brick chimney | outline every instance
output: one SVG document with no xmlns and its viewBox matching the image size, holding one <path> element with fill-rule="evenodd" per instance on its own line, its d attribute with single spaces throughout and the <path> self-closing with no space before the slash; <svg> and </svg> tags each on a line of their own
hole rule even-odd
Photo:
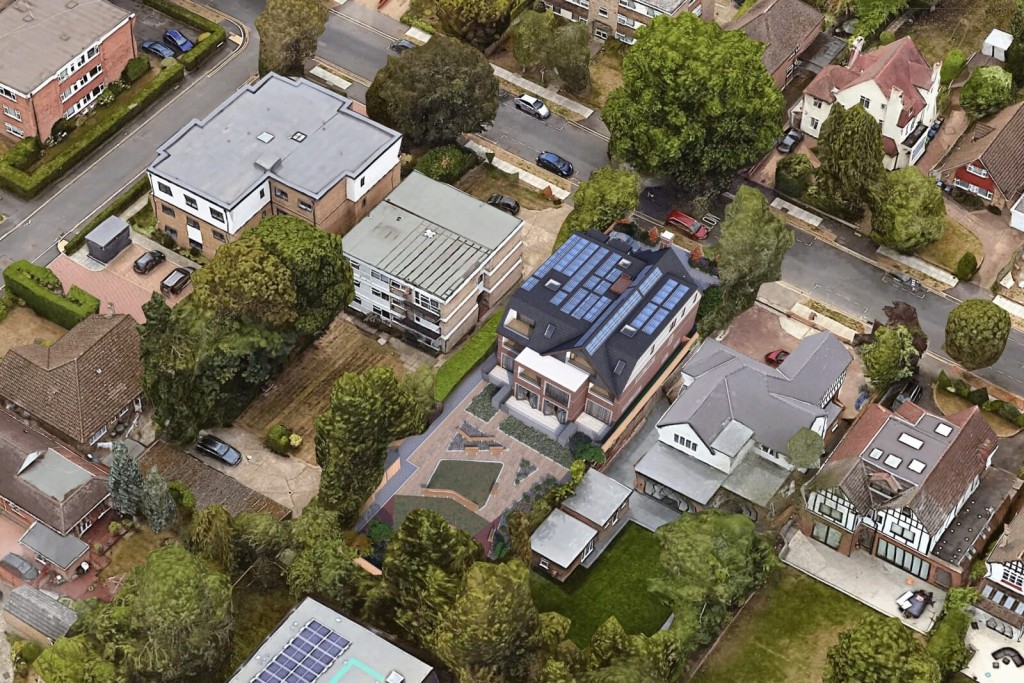
<svg viewBox="0 0 1024 683">
<path fill-rule="evenodd" d="M 852 68 L 863 49 L 865 40 L 863 36 L 858 36 L 852 41 L 850 55 L 847 64 L 847 68 Z"/>
</svg>

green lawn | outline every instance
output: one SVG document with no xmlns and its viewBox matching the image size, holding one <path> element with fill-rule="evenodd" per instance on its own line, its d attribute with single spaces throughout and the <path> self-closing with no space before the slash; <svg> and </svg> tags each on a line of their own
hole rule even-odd
<svg viewBox="0 0 1024 683">
<path fill-rule="evenodd" d="M 979 267 L 984 257 L 984 248 L 979 238 L 972 232 L 953 219 L 946 218 L 946 226 L 943 235 L 938 241 L 928 245 L 918 252 L 917 256 L 930 263 L 951 273 L 955 271 L 961 257 L 969 251 L 975 254 Z"/>
<path fill-rule="evenodd" d="M 431 489 L 442 489 L 454 491 L 479 506 L 483 506 L 486 502 L 502 467 L 502 463 L 494 462 L 466 461 L 458 460 L 441 460 L 437 466 L 427 486 Z"/>
<path fill-rule="evenodd" d="M 586 645 L 597 628 L 611 616 L 615 616 L 628 634 L 651 634 L 659 630 L 672 611 L 647 591 L 647 583 L 659 566 L 660 547 L 652 533 L 633 523 L 628 523 L 615 540 L 602 554 L 591 569 L 580 567 L 563 584 L 553 581 L 536 572 L 531 573 L 531 588 L 538 610 L 542 612 L 555 611 L 571 619 L 572 623 L 568 638 L 582 648 Z"/>
<path fill-rule="evenodd" d="M 111 563 L 98 574 L 101 579 L 106 579 L 126 574 L 133 568 L 142 565 L 146 560 L 149 554 L 162 546 L 170 539 L 177 540 L 177 535 L 171 531 L 166 531 L 156 534 L 147 526 L 141 525 L 128 535 L 118 540 L 111 548 L 109 552 Z"/>
<path fill-rule="evenodd" d="M 775 572 L 770 580 L 731 624 L 719 644 L 693 679 L 692 683 L 735 683 L 741 681 L 764 683 L 817 683 L 821 681 L 827 649 L 835 642 L 838 632 L 851 627 L 864 617 L 874 613 L 870 608 L 789 567 L 783 567 Z"/>
<path fill-rule="evenodd" d="M 474 513 L 456 501 L 448 498 L 409 496 L 393 496 L 392 511 L 393 521 L 390 526 L 397 530 L 410 512 L 416 509 L 426 509 L 436 512 L 457 528 L 474 535 L 483 529 L 489 523 L 485 519 Z"/>
<path fill-rule="evenodd" d="M 961 49 L 967 57 L 981 49 L 982 42 L 992 28 L 1007 30 L 1014 6 L 1014 0 L 942 0 L 932 12 L 922 12 L 914 15 L 914 22 L 899 33 L 898 37 L 910 35 L 929 64 L 943 59 L 947 51 L 955 48 Z"/>
</svg>

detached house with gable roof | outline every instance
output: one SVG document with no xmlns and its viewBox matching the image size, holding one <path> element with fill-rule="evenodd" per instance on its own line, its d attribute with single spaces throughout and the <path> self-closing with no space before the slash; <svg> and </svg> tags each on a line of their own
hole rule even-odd
<svg viewBox="0 0 1024 683">
<path fill-rule="evenodd" d="M 986 574 L 978 588 L 981 594 L 979 605 L 986 611 L 1018 628 L 1024 627 L 1024 523 L 1015 520 L 1013 524 L 1005 524 L 1002 533 L 986 559 Z"/>
<path fill-rule="evenodd" d="M 745 14 L 725 25 L 726 30 L 740 30 L 753 40 L 764 45 L 762 63 L 780 90 L 785 87 L 795 70 L 799 55 L 806 51 L 822 31 L 825 15 L 801 0 L 759 0 Z"/>
<path fill-rule="evenodd" d="M 991 466 L 998 439 L 975 406 L 944 418 L 907 401 L 895 413 L 877 404 L 870 405 L 842 440 L 816 476 L 804 486 L 806 509 L 800 524 L 805 534 L 847 556 L 860 549 L 925 581 L 946 589 L 968 584 L 971 565 L 1001 521 L 1022 483 L 1017 477 Z"/>
<path fill-rule="evenodd" d="M 867 53 L 862 53 L 863 37 L 855 40 L 846 66 L 828 65 L 817 74 L 804 91 L 802 99 L 793 112 L 793 125 L 814 138 L 820 135 L 822 125 L 834 106 L 852 107 L 860 105 L 880 123 L 884 155 L 884 165 L 887 170 L 894 170 L 914 164 L 923 155 L 927 142 L 927 132 L 937 116 L 937 100 L 940 84 L 940 61 L 929 66 L 909 36 Z"/>
</svg>

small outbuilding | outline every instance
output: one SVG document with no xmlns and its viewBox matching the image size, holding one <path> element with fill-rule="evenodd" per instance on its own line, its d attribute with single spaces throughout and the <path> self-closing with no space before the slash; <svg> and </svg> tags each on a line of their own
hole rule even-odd
<svg viewBox="0 0 1024 683">
<path fill-rule="evenodd" d="M 20 586 L 11 591 L 3 610 L 3 620 L 9 632 L 34 642 L 43 647 L 47 647 L 59 638 L 66 635 L 77 619 L 76 612 L 53 597 L 35 588 L 28 586 Z"/>
<path fill-rule="evenodd" d="M 118 216 L 110 216 L 102 222 L 86 235 L 85 240 L 88 249 L 88 253 L 91 258 L 105 264 L 114 259 L 117 255 L 131 244 L 130 225 Z"/>
<path fill-rule="evenodd" d="M 1005 62 L 1005 54 L 1011 45 L 1014 38 L 1010 33 L 997 29 L 993 29 L 984 42 L 982 51 L 983 55 L 990 57 L 1001 62 Z"/>
</svg>

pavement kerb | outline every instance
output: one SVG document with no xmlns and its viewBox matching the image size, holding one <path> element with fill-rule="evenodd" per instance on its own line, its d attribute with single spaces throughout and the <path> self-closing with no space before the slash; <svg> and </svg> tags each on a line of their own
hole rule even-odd
<svg viewBox="0 0 1024 683">
<path fill-rule="evenodd" d="M 539 175 L 527 170 L 512 162 L 501 158 L 499 151 L 483 143 L 483 139 L 476 136 L 467 136 L 466 146 L 481 158 L 486 160 L 488 152 L 494 154 L 491 164 L 502 171 L 518 175 L 519 180 L 528 185 L 542 191 L 549 188 L 552 195 L 563 201 L 569 197 L 570 192 L 563 188 Z"/>
<path fill-rule="evenodd" d="M 491 65 L 495 75 L 499 78 L 538 95 L 586 119 L 593 114 L 594 110 L 559 94 L 555 91 L 535 83 L 492 63 Z"/>
</svg>

